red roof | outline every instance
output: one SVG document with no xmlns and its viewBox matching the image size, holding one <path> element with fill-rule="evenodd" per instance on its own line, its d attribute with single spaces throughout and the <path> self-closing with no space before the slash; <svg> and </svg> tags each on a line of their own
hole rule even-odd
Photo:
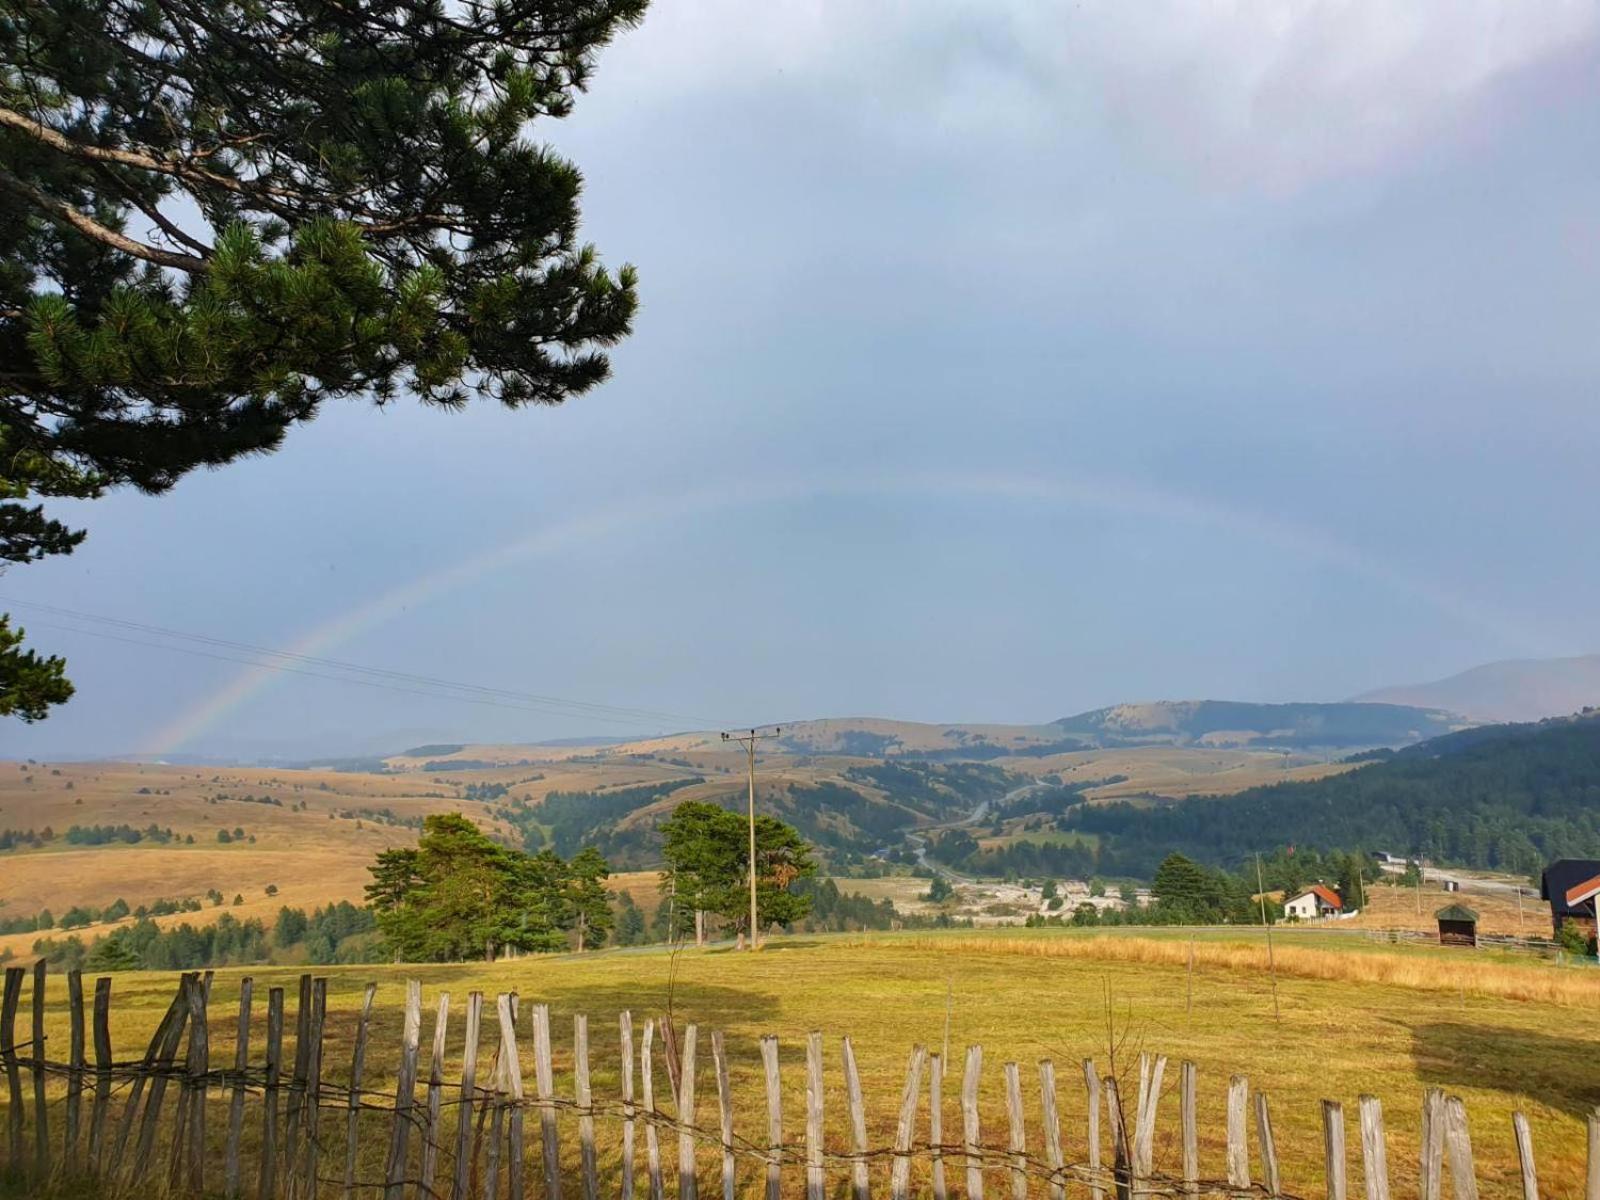
<svg viewBox="0 0 1600 1200">
<path fill-rule="evenodd" d="M 1567 890 L 1566 895 L 1566 902 L 1569 907 L 1590 898 L 1600 892 L 1600 874 Z"/>
<path fill-rule="evenodd" d="M 1342 900 L 1336 892 L 1322 884 L 1312 884 L 1301 892 L 1299 896 L 1314 895 L 1325 905 L 1336 909 L 1343 909 Z"/>
</svg>

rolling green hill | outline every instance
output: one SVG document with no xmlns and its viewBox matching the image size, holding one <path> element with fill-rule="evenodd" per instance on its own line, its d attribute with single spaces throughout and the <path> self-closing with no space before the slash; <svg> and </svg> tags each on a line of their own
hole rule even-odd
<svg viewBox="0 0 1600 1200">
<path fill-rule="evenodd" d="M 1198 798 L 1174 804 L 1142 807 L 1124 803 L 1077 807 L 1069 817 L 1070 827 L 1102 836 L 1101 869 L 1145 876 L 1172 849 L 1212 863 L 1232 864 L 1252 853 L 1292 846 L 1421 855 L 1436 862 L 1530 873 L 1555 856 L 1600 857 L 1600 716 L 1582 716 L 1532 724 L 1479 727 L 1430 740 L 1345 772 L 1314 781 L 1255 787 L 1229 796 Z"/>
</svg>

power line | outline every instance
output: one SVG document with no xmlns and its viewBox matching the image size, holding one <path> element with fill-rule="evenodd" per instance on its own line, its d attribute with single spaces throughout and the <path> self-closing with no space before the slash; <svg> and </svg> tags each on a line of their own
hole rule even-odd
<svg viewBox="0 0 1600 1200">
<path fill-rule="evenodd" d="M 665 722 L 683 723 L 700 728 L 714 728 L 720 723 L 707 718 L 662 710 L 606 704 L 484 686 L 279 649 L 40 603 L 0 597 L 0 603 L 16 605 L 76 620 L 101 624 L 125 632 L 119 633 L 34 621 L 35 625 L 120 642 L 281 672 L 356 684 L 400 693 L 451 699 L 490 706 L 638 726 Z M 129 632 L 183 640 L 214 648 L 202 650 L 134 637 Z"/>
</svg>

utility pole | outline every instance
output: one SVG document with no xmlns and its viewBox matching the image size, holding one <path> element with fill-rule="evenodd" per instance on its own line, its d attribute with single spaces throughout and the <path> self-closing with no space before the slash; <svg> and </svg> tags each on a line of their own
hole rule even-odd
<svg viewBox="0 0 1600 1200">
<path fill-rule="evenodd" d="M 754 727 L 746 734 L 731 734 L 725 731 L 720 735 L 724 742 L 738 742 L 744 745 L 747 755 L 749 863 L 749 912 L 750 950 L 755 951 L 759 946 L 759 934 L 757 904 L 755 799 L 755 762 L 756 746 L 759 741 L 777 738 L 781 733 L 781 728 L 774 726 L 770 732 L 760 734 Z"/>
</svg>

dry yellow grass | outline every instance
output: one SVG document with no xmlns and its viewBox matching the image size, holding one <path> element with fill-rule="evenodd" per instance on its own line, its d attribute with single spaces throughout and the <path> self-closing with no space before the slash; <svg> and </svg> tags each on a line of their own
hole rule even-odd
<svg viewBox="0 0 1600 1200">
<path fill-rule="evenodd" d="M 1422 946 L 1402 952 L 1384 950 L 1381 943 L 1354 940 L 1340 931 L 1275 932 L 1271 965 L 1264 931 L 1241 935 L 1197 931 L 1192 942 L 1182 931 L 1140 930 L 1114 935 L 1040 937 L 1021 932 L 1011 935 L 961 938 L 923 937 L 913 943 L 928 952 L 1094 960 L 1176 967 L 1187 966 L 1191 952 L 1197 965 L 1267 975 L 1274 964 L 1278 976 L 1366 985 L 1377 985 L 1475 997 L 1583 1007 L 1600 1005 L 1600 972 L 1586 969 L 1557 970 L 1538 958 L 1518 962 L 1505 952 Z"/>
<path fill-rule="evenodd" d="M 1406 929 L 1435 932 L 1437 924 L 1434 914 L 1441 908 L 1454 903 L 1463 904 L 1479 913 L 1479 933 L 1546 938 L 1552 933 L 1548 903 L 1539 900 L 1536 891 L 1524 895 L 1520 908 L 1515 895 L 1499 891 L 1445 892 L 1437 883 L 1427 883 L 1419 890 L 1385 883 L 1367 886 L 1363 911 L 1341 924 L 1358 928 Z"/>
<path fill-rule="evenodd" d="M 544 1001 L 553 1011 L 557 1095 L 572 1095 L 572 1015 L 589 1014 L 596 1096 L 618 1096 L 617 1016 L 625 1007 L 640 1017 L 672 1011 L 678 1021 L 726 1033 L 737 1135 L 760 1137 L 764 1112 L 757 1037 L 768 1032 L 781 1038 L 787 1131 L 796 1140 L 803 1106 L 805 1033 L 815 1028 L 825 1035 L 827 1133 L 835 1148 L 849 1143 L 839 1068 L 840 1036 L 850 1035 L 860 1065 L 871 1144 L 889 1142 L 908 1050 L 915 1041 L 941 1050 L 947 1034 L 953 1067 L 973 1042 L 984 1046 L 983 1141 L 1004 1144 L 1006 1122 L 1000 1064 L 1021 1062 L 1029 1137 L 1037 1146 L 1039 1113 L 1033 1062 L 1048 1055 L 1056 1061 L 1068 1158 L 1082 1160 L 1086 1107 L 1076 1063 L 1090 1055 L 1108 1070 L 1108 1019 L 1120 1046 L 1115 1072 L 1131 1098 L 1141 1048 L 1172 1055 L 1155 1146 L 1157 1169 L 1177 1170 L 1176 1059 L 1188 1058 L 1198 1065 L 1202 1172 L 1222 1174 L 1224 1100 L 1229 1075 L 1241 1072 L 1271 1096 L 1287 1194 L 1322 1194 L 1319 1098 L 1342 1099 L 1353 1124 L 1356 1095 L 1369 1092 L 1384 1101 L 1395 1195 L 1415 1194 L 1419 1100 L 1424 1086 L 1444 1086 L 1466 1100 L 1484 1197 L 1518 1196 L 1509 1113 L 1520 1108 L 1531 1120 L 1543 1195 L 1581 1194 L 1585 1113 L 1600 1097 L 1591 1067 L 1600 1037 L 1586 1017 L 1595 1004 L 1591 973 L 1515 963 L 1513 987 L 1495 985 L 1471 952 L 1361 950 L 1348 940 L 1301 932 L 1280 938 L 1279 1021 L 1255 931 L 1199 940 L 1190 1001 L 1186 938 L 1147 933 L 1118 937 L 1051 930 L 1000 936 L 965 934 L 778 939 L 762 954 L 619 952 L 471 964 L 330 969 L 329 1071 L 335 1086 L 348 1068 L 356 1008 L 366 979 L 378 981 L 377 1017 L 368 1059 L 372 1087 L 392 1087 L 405 977 L 422 979 L 426 1012 L 443 989 L 452 992 L 454 1018 L 443 1071 L 448 1080 L 460 1069 L 460 1005 L 467 990 L 519 991 L 525 1010 L 518 1030 L 528 1045 L 527 1004 Z M 171 990 L 172 976 L 134 973 L 115 977 L 113 1042 L 119 1057 L 143 1047 Z M 219 971 L 213 994 L 214 1055 L 231 1056 L 229 1009 L 244 971 Z M 268 985 L 295 988 L 291 970 L 255 969 L 258 997 Z M 946 1077 L 946 1131 L 959 1130 L 956 1079 Z M 57 979 L 47 1033 L 58 1040 L 66 1033 Z M 701 1118 L 715 1120 L 709 1061 L 703 1064 Z M 1575 980 L 1575 990 L 1529 988 L 1523 976 Z M 759 1196 L 759 1175 L 748 1168 L 740 1177 L 740 1196 Z M 715 1154 L 702 1154 L 703 1188 L 714 1189 Z M 602 1164 L 612 1170 L 615 1144 L 602 1124 Z M 1475 967 L 1469 987 L 1458 986 L 1456 964 Z M 1350 962 L 1319 968 L 1303 955 Z M 1006 1190 L 999 1172 L 989 1186 Z"/>
</svg>

